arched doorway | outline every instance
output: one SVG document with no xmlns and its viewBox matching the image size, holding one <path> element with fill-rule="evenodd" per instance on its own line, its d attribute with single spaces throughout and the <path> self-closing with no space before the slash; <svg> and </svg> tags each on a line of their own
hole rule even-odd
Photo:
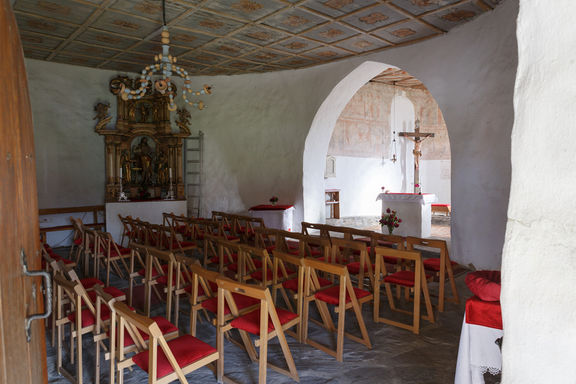
<svg viewBox="0 0 576 384">
<path fill-rule="evenodd" d="M 450 204 L 450 147 L 446 126 L 438 105 L 430 93 L 420 81 L 403 70 L 384 64 L 367 62 L 361 65 L 338 84 L 324 102 L 318 111 L 307 139 L 304 160 L 304 215 L 306 220 L 375 230 L 379 228 L 378 222 L 381 206 L 376 197 L 383 189 L 397 193 L 415 193 L 415 157 L 413 153 L 414 145 L 409 137 L 402 137 L 401 132 L 414 132 L 416 124 L 424 132 L 434 133 L 434 137 L 424 138 L 421 147 L 422 156 L 418 157 L 418 182 L 423 193 L 434 193 L 441 204 Z M 434 218 L 433 237 L 450 238 L 449 218 L 442 213 Z M 335 205 L 325 204 L 327 197 L 339 199 L 338 209 L 333 209 Z M 378 70 L 377 74 L 367 79 L 369 70 Z M 322 166 L 321 174 L 312 168 Z M 316 164 L 309 163 L 313 157 Z"/>
</svg>

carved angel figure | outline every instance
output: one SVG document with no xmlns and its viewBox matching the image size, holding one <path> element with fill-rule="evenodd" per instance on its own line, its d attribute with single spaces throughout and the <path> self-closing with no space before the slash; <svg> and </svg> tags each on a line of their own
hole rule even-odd
<svg viewBox="0 0 576 384">
<path fill-rule="evenodd" d="M 97 103 L 94 108 L 96 115 L 92 120 L 98 120 L 94 131 L 98 131 L 106 127 L 107 124 L 111 121 L 112 117 L 108 115 L 108 111 L 110 107 L 110 103 Z"/>
<path fill-rule="evenodd" d="M 187 109 L 183 108 L 179 108 L 177 111 L 178 117 L 178 121 L 177 119 L 176 123 L 180 129 L 180 133 L 184 133 L 189 135 L 191 133 L 189 128 L 191 116 L 190 112 Z"/>
</svg>

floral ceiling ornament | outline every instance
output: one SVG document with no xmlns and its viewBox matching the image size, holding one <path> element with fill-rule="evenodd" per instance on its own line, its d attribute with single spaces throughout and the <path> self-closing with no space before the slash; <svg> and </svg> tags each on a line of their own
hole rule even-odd
<svg viewBox="0 0 576 384">
<path fill-rule="evenodd" d="M 175 90 L 173 86 L 171 77 L 174 73 L 180 76 L 184 81 L 184 85 L 182 88 L 182 96 L 185 102 L 200 110 L 204 109 L 205 105 L 202 101 L 194 102 L 188 99 L 187 95 L 191 94 L 196 96 L 207 95 L 211 94 L 211 87 L 205 84 L 201 90 L 193 91 L 190 78 L 188 72 L 176 64 L 177 59 L 170 54 L 170 42 L 168 28 L 166 24 L 165 9 L 165 0 L 162 0 L 162 7 L 163 25 L 161 35 L 162 49 L 162 53 L 154 56 L 154 64 L 146 66 L 142 71 L 139 81 L 140 85 L 135 89 L 129 89 L 125 84 L 121 84 L 119 92 L 124 101 L 132 99 L 141 99 L 147 92 L 147 88 L 153 83 L 156 91 L 163 95 L 167 95 L 169 99 L 168 109 L 171 111 L 176 111 L 177 107 L 174 102 Z M 153 81 L 153 76 L 161 76 Z"/>
</svg>

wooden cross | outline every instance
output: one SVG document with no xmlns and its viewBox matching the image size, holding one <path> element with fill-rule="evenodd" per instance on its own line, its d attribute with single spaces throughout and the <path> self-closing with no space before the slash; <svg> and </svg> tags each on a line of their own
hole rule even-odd
<svg viewBox="0 0 576 384">
<path fill-rule="evenodd" d="M 413 152 L 414 158 L 414 193 L 420 193 L 421 191 L 419 177 L 419 159 L 422 155 L 421 148 L 420 149 L 421 144 L 426 138 L 435 136 L 435 133 L 420 133 L 420 120 L 416 120 L 415 124 L 415 128 L 414 132 L 399 132 L 399 136 L 406 137 L 414 142 L 414 148 Z"/>
</svg>

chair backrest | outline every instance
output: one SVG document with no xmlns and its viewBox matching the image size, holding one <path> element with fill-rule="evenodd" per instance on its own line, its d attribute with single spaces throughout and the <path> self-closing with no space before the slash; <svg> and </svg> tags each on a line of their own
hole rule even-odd
<svg viewBox="0 0 576 384">
<path fill-rule="evenodd" d="M 408 269 L 414 271 L 418 280 L 423 272 L 422 256 L 420 252 L 412 250 L 399 250 L 386 247 L 375 247 L 375 266 L 376 276 L 380 276 L 384 277 L 388 275 L 385 258 L 393 258 L 413 264 L 412 266 L 408 265 L 404 262 L 404 269 Z"/>
<path fill-rule="evenodd" d="M 340 285 L 340 292 L 341 296 L 347 290 L 351 298 L 352 296 L 356 301 L 356 296 L 352 287 L 348 270 L 345 265 L 332 264 L 330 263 L 310 258 L 304 258 L 303 263 L 306 270 L 305 281 L 305 288 L 306 296 L 309 296 L 315 292 L 321 290 L 322 286 L 319 281 L 317 271 L 321 272 L 325 275 L 332 275 L 334 282 Z"/>
<path fill-rule="evenodd" d="M 438 250 L 441 258 L 445 258 L 445 260 L 450 261 L 447 244 L 445 240 L 433 239 L 426 239 L 409 236 L 406 239 L 406 248 L 409 250 L 413 250 L 417 247 L 422 247 L 433 248 Z"/>
</svg>

